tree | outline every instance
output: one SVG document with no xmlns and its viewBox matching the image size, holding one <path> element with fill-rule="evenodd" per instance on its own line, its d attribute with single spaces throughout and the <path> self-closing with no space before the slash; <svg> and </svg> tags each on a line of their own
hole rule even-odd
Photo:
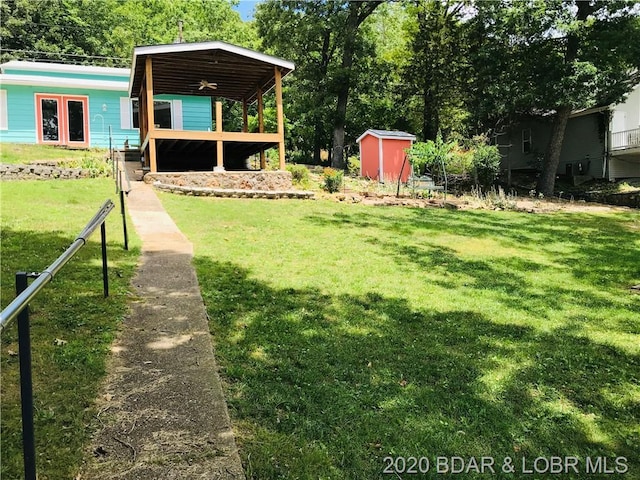
<svg viewBox="0 0 640 480">
<path fill-rule="evenodd" d="M 523 2 L 504 1 L 498 2 L 478 2 L 475 6 L 478 12 L 473 20 L 475 48 L 476 53 L 473 59 L 476 75 L 474 96 L 484 121 L 498 122 L 510 116 L 541 111 L 552 115 L 552 134 L 546 151 L 537 190 L 547 196 L 552 196 L 566 124 L 572 110 L 616 102 L 622 99 L 640 79 L 638 72 L 640 65 L 640 12 L 633 2 L 615 1 L 552 1 L 530 0 Z"/>
<path fill-rule="evenodd" d="M 296 120 L 293 121 L 294 137 L 314 138 L 312 148 L 315 163 L 319 163 L 321 150 L 332 144 L 332 166 L 344 168 L 345 127 L 350 93 L 357 80 L 353 75 L 358 71 L 354 64 L 362 55 L 364 42 L 360 27 L 382 1 L 321 1 L 311 2 L 303 1 L 281 2 L 273 0 L 257 5 L 256 22 L 264 46 L 273 53 L 296 62 L 295 83 L 288 92 Z M 299 135 L 304 130 L 307 135 Z"/>
<path fill-rule="evenodd" d="M 285 88 L 289 100 L 288 104 L 294 118 L 291 133 L 296 141 L 295 147 L 302 150 L 310 149 L 313 153 L 314 163 L 320 164 L 321 150 L 328 147 L 328 138 L 330 130 L 330 114 L 329 69 L 335 62 L 336 43 L 335 38 L 337 28 L 334 24 L 334 4 L 314 2 L 284 2 L 270 1 L 257 5 L 256 26 L 263 43 L 263 48 L 274 54 L 293 61 L 297 67 L 293 74 L 294 82 Z"/>
<path fill-rule="evenodd" d="M 466 49 L 465 24 L 461 19 L 465 12 L 463 3 L 446 0 L 414 0 L 407 10 L 412 18 L 407 27 L 411 39 L 410 46 L 410 60 L 404 68 L 404 75 L 407 94 L 422 97 L 421 112 L 421 137 L 426 140 L 434 140 L 444 125 L 449 130 L 461 130 L 466 116 L 461 101 L 465 88 Z"/>
<path fill-rule="evenodd" d="M 344 150 L 345 128 L 347 105 L 352 79 L 351 80 L 353 62 L 356 54 L 357 42 L 359 41 L 358 32 L 360 26 L 382 2 L 378 1 L 348 1 L 346 5 L 346 17 L 343 30 L 341 30 L 341 46 L 342 54 L 341 65 L 337 72 L 335 82 L 337 89 L 337 102 L 333 128 L 332 167 L 345 168 Z"/>
<path fill-rule="evenodd" d="M 223 40 L 252 48 L 257 45 L 257 37 L 252 26 L 241 21 L 239 13 L 233 10 L 231 2 L 226 0 L 209 0 L 202 2 L 182 0 L 5 0 L 0 3 L 0 35 L 2 39 L 2 61 L 13 59 L 32 59 L 103 65 L 129 66 L 132 51 L 135 46 L 160 43 L 172 43 L 178 39 L 178 25 L 181 21 L 184 26 L 184 41 Z"/>
</svg>

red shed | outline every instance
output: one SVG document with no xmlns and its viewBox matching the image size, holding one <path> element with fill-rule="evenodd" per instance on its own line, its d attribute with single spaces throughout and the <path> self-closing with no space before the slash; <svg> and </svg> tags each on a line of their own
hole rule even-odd
<svg viewBox="0 0 640 480">
<path fill-rule="evenodd" d="M 396 182 L 402 170 L 402 181 L 406 183 L 411 171 L 410 165 L 407 161 L 403 171 L 402 167 L 405 157 L 405 149 L 410 147 L 417 137 L 406 132 L 369 129 L 357 139 L 360 147 L 360 172 L 361 176 L 382 181 Z"/>
</svg>

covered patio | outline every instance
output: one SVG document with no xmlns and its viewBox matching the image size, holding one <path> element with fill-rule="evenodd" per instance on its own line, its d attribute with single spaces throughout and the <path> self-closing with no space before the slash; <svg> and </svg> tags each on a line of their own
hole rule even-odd
<svg viewBox="0 0 640 480">
<path fill-rule="evenodd" d="M 129 96 L 139 100 L 140 147 L 145 167 L 151 172 L 196 170 L 203 171 L 247 170 L 246 158 L 259 153 L 260 170 L 266 168 L 266 149 L 278 147 L 280 171 L 285 169 L 284 120 L 282 96 L 282 78 L 294 70 L 294 63 L 223 42 L 212 42 L 135 47 L 129 87 Z M 160 128 L 154 117 L 154 97 L 161 94 L 216 97 L 213 129 L 205 131 L 183 130 Z M 223 103 L 218 99 L 228 99 L 242 104 L 242 131 L 226 131 L 223 124 Z M 275 94 L 276 116 L 276 132 L 265 132 L 264 95 L 273 89 Z M 258 132 L 249 132 L 248 108 L 257 102 Z"/>
</svg>

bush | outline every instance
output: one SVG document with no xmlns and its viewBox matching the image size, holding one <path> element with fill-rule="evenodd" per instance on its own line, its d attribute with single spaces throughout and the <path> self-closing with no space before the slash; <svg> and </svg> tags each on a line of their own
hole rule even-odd
<svg viewBox="0 0 640 480">
<path fill-rule="evenodd" d="M 330 193 L 338 192 L 342 184 L 343 178 L 343 171 L 330 168 L 325 168 L 323 172 L 323 177 L 324 183 L 323 188 Z"/>
<path fill-rule="evenodd" d="M 349 158 L 348 156 L 347 166 L 347 170 L 349 175 L 353 177 L 358 177 L 360 174 L 360 160 L 358 156 L 350 156 Z"/>
<path fill-rule="evenodd" d="M 499 152 L 498 147 L 485 144 L 478 144 L 473 151 L 473 164 L 477 181 L 481 185 L 485 187 L 491 186 L 499 176 L 501 156 Z"/>
<path fill-rule="evenodd" d="M 89 177 L 93 178 L 102 177 L 108 177 L 112 175 L 112 170 L 113 168 L 111 162 L 107 159 L 86 156 L 81 159 L 77 159 L 65 160 L 58 162 L 58 166 L 62 168 L 78 168 L 88 172 Z"/>
<path fill-rule="evenodd" d="M 287 165 L 286 168 L 292 175 L 292 182 L 299 185 L 303 185 L 309 182 L 309 170 L 305 166 L 301 165 L 297 165 Z"/>
</svg>

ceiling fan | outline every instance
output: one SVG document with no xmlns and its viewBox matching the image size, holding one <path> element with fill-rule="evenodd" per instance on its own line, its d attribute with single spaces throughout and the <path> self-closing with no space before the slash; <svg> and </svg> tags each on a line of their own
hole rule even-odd
<svg viewBox="0 0 640 480">
<path fill-rule="evenodd" d="M 212 90 L 216 90 L 217 88 L 217 83 L 211 82 L 207 82 L 209 81 L 202 79 L 198 84 L 192 85 L 198 87 L 198 90 L 203 90 L 206 88 L 208 88 Z"/>
</svg>

